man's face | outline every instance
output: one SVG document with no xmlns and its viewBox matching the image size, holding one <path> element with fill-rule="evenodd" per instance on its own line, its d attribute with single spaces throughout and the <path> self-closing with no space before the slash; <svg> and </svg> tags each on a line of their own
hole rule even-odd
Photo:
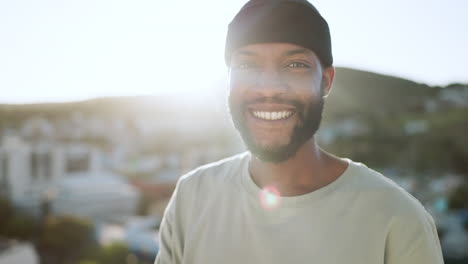
<svg viewBox="0 0 468 264">
<path fill-rule="evenodd" d="M 252 154 L 264 161 L 277 163 L 291 158 L 303 144 L 313 136 L 319 127 L 323 106 L 323 95 L 322 68 L 318 59 L 313 52 L 300 46 L 286 43 L 263 43 L 246 46 L 232 53 L 229 78 L 229 108 L 235 126 Z"/>
</svg>

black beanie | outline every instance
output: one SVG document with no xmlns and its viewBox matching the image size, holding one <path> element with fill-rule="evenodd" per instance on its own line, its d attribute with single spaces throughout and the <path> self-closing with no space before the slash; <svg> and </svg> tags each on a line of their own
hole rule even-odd
<svg viewBox="0 0 468 264">
<path fill-rule="evenodd" d="M 252 44 L 261 43 L 282 42 L 296 44 L 311 50 L 317 55 L 323 67 L 329 67 L 333 63 L 330 34 L 328 24 L 318 11 L 312 4 L 305 0 L 250 0 L 240 10 L 229 25 L 226 41 L 225 52 L 225 62 L 229 67 L 232 52 L 241 47 Z"/>
</svg>

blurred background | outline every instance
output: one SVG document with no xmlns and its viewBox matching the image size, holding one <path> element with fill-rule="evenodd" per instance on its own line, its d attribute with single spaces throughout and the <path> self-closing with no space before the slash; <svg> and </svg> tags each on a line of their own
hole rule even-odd
<svg viewBox="0 0 468 264">
<path fill-rule="evenodd" d="M 195 167 L 244 151 L 244 146 L 231 124 L 226 105 L 227 70 L 223 60 L 224 40 L 228 23 L 245 1 L 90 1 L 62 1 L 0 0 L 0 264 L 15 263 L 79 264 L 152 263 L 158 250 L 158 230 L 164 209 L 179 177 Z M 330 24 L 337 75 L 332 92 L 326 101 L 324 117 L 318 137 L 321 146 L 332 153 L 365 163 L 396 182 L 420 200 L 436 221 L 446 263 L 468 263 L 468 67 L 467 2 L 461 0 L 429 1 L 311 0 Z"/>
</svg>

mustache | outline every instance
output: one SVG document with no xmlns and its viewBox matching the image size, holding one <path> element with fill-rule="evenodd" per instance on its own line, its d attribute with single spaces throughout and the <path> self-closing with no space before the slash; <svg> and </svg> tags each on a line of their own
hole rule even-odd
<svg viewBox="0 0 468 264">
<path fill-rule="evenodd" d="M 262 103 L 283 104 L 291 105 L 293 106 L 300 111 L 304 109 L 305 107 L 303 103 L 297 100 L 289 99 L 276 96 L 272 97 L 261 97 L 252 99 L 247 101 L 243 103 L 244 108 L 245 107 L 250 104 Z"/>
</svg>

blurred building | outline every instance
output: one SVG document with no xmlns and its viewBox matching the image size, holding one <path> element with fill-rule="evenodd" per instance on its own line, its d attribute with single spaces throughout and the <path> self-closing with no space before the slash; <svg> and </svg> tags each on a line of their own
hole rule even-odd
<svg viewBox="0 0 468 264">
<path fill-rule="evenodd" d="M 137 190 L 127 183 L 125 179 L 118 175 L 107 171 L 98 171 L 96 172 L 81 172 L 70 174 L 56 183 L 52 201 L 50 205 L 50 209 L 54 214 L 69 215 L 75 215 L 92 219 L 94 222 L 105 221 L 112 221 L 113 219 L 124 218 L 134 215 L 137 209 L 139 200 L 139 194 Z"/>
<path fill-rule="evenodd" d="M 4 136 L 0 144 L 0 193 L 13 202 L 14 205 L 32 215 L 39 216 L 44 213 L 69 214 L 100 219 L 105 215 L 111 217 L 116 217 L 120 215 L 132 215 L 136 210 L 138 198 L 138 192 L 117 175 L 111 173 L 102 167 L 102 153 L 95 147 L 81 142 L 59 143 L 49 140 L 24 140 L 17 136 Z"/>
<path fill-rule="evenodd" d="M 332 123 L 326 124 L 327 123 L 322 124 L 320 130 L 317 135 L 319 141 L 325 144 L 330 144 L 338 138 L 343 137 L 350 137 L 364 135 L 370 132 L 369 125 L 361 120 L 353 118 L 349 118 Z"/>
<path fill-rule="evenodd" d="M 0 239 L 0 264 L 14 264 L 18 263 L 25 264 L 39 264 L 39 257 L 34 248 L 30 243 L 26 243 Z"/>
</svg>

